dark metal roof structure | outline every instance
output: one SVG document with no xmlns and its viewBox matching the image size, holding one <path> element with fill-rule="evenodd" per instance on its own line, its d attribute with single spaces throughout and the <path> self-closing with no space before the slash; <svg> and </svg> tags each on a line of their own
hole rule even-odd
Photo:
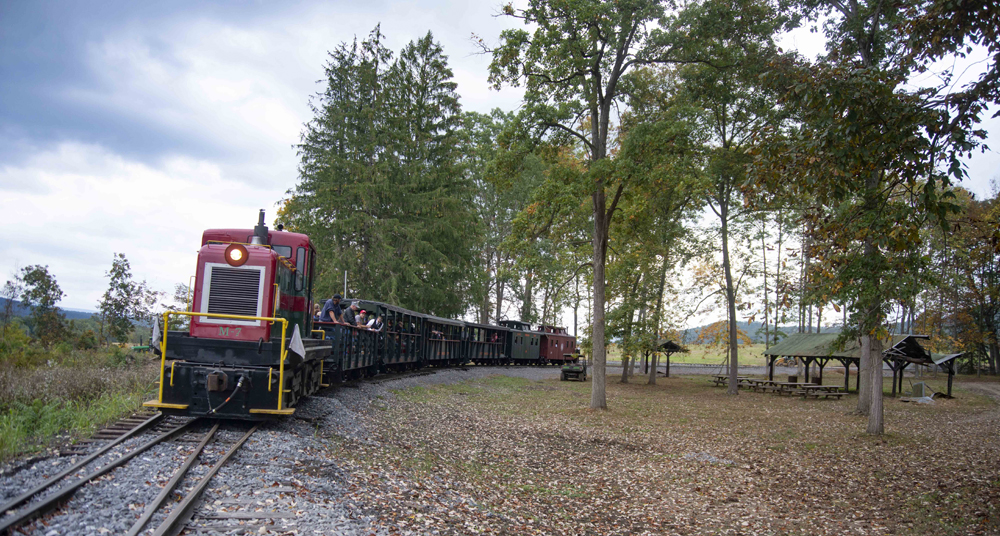
<svg viewBox="0 0 1000 536">
<path fill-rule="evenodd" d="M 665 339 L 658 339 L 656 347 L 657 351 L 664 352 L 673 353 L 682 352 L 686 353 L 690 351 L 685 347 L 678 344 L 671 340 Z"/>
</svg>

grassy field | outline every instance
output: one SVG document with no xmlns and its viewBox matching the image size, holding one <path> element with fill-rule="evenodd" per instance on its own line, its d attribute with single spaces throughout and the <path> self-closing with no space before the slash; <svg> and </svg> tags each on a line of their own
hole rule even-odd
<svg viewBox="0 0 1000 536">
<path fill-rule="evenodd" d="M 0 462 L 5 462 L 88 436 L 103 425 L 135 411 L 152 391 L 160 367 L 143 354 L 133 354 L 116 350 L 76 351 L 51 365 L 32 367 L 19 367 L 0 362 Z"/>
<path fill-rule="evenodd" d="M 700 344 L 688 344 L 689 353 L 676 353 L 671 356 L 671 363 L 687 363 L 719 365 L 725 361 L 725 350 Z M 750 366 L 762 366 L 766 364 L 763 354 L 764 345 L 760 343 L 740 348 L 738 353 L 740 364 Z M 608 360 L 617 364 L 621 363 L 621 351 L 616 345 L 610 345 L 608 351 Z"/>
<path fill-rule="evenodd" d="M 372 507 L 390 534 L 990 534 L 999 533 L 1000 445 L 996 440 L 1000 416 L 997 404 L 976 390 L 1000 388 L 995 380 L 957 383 L 956 398 L 922 406 L 890 398 L 885 401 L 886 435 L 875 438 L 864 433 L 867 418 L 853 414 L 855 396 L 839 400 L 807 400 L 746 392 L 731 397 L 703 376 L 660 379 L 658 385 L 608 383 L 608 410 L 589 410 L 591 384 L 498 377 L 469 383 L 405 390 L 370 414 L 374 440 L 363 443 L 339 440 L 332 448 L 355 463 L 356 476 L 376 491 L 357 498 Z"/>
</svg>

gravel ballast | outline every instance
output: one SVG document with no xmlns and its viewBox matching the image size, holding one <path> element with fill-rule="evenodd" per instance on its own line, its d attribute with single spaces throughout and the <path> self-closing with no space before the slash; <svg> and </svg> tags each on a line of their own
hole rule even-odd
<svg viewBox="0 0 1000 536">
<path fill-rule="evenodd" d="M 552 379 L 560 374 L 557 367 L 471 367 L 456 369 L 442 369 L 333 387 L 303 401 L 293 417 L 265 423 L 211 481 L 189 523 L 188 534 L 386 534 L 373 524 L 375 514 L 368 505 L 356 500 L 358 484 L 374 477 L 352 478 L 352 469 L 329 455 L 331 441 L 371 442 L 364 415 L 372 406 L 392 403 L 392 391 L 411 387 L 457 383 L 501 374 L 529 379 Z M 60 509 L 22 527 L 16 534 L 36 536 L 125 534 L 152 501 L 208 429 L 208 424 L 195 428 L 184 441 L 164 442 L 77 491 Z M 75 462 L 77 458 L 56 456 L 40 460 L 0 479 L 0 498 L 6 501 Z M 179 499 L 251 425 L 247 423 L 226 422 L 173 494 Z M 154 436 L 150 432 L 126 441 L 75 475 L 81 476 L 105 464 Z M 158 512 L 145 527 L 148 534 L 165 519 L 167 512 Z"/>
</svg>

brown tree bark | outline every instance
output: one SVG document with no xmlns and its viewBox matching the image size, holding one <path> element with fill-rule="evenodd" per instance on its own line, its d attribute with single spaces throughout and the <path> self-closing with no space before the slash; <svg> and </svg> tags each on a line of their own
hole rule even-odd
<svg viewBox="0 0 1000 536">
<path fill-rule="evenodd" d="M 607 241 L 606 202 L 603 179 L 597 181 L 596 187 L 592 196 L 594 213 L 593 256 L 593 320 L 592 324 L 593 368 L 592 396 L 590 405 L 590 409 L 606 409 L 606 358 L 605 335 L 605 268 Z"/>
<path fill-rule="evenodd" d="M 871 335 L 865 335 L 869 340 L 868 346 L 869 350 L 870 374 L 869 380 L 870 390 L 870 408 L 868 414 L 868 421 L 867 434 L 880 435 L 884 433 L 883 389 L 882 364 L 882 355 L 883 349 L 881 340 Z"/>
</svg>

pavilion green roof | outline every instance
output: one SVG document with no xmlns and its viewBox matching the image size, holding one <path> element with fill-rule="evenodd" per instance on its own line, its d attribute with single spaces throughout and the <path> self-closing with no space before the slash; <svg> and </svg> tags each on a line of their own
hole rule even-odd
<svg viewBox="0 0 1000 536">
<path fill-rule="evenodd" d="M 764 355 L 798 357 L 835 357 L 859 359 L 861 354 L 861 347 L 857 340 L 851 340 L 845 341 L 843 347 L 837 347 L 835 343 L 839 335 L 838 333 L 820 333 L 816 334 L 802 333 L 796 333 L 789 336 L 777 344 L 765 350 Z M 917 343 L 917 339 L 928 337 L 923 335 L 897 334 L 883 340 L 884 353 L 889 354 L 897 353 L 906 354 L 913 359 L 930 360 L 926 351 Z"/>
</svg>

